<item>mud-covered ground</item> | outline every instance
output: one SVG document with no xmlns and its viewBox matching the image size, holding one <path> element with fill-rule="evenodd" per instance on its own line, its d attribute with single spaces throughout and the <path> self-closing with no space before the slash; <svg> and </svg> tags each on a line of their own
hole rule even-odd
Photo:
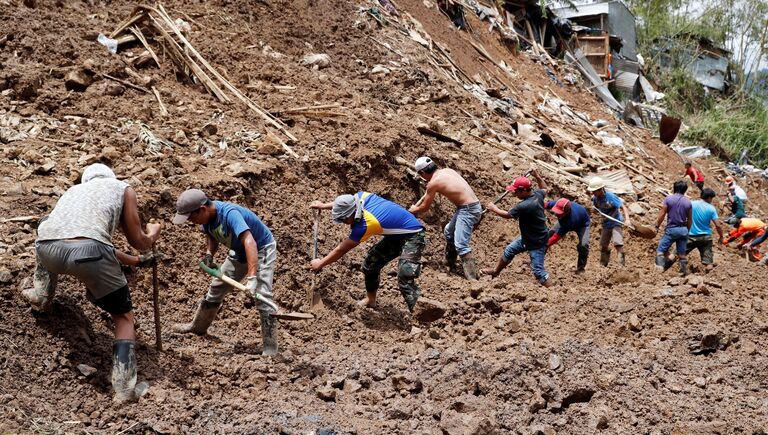
<svg viewBox="0 0 768 435">
<path fill-rule="evenodd" d="M 406 206 L 419 197 L 419 188 L 394 157 L 411 161 L 423 153 L 462 172 L 484 202 L 492 199 L 511 179 L 531 167 L 531 160 L 507 154 L 470 134 L 488 138 L 489 129 L 512 137 L 514 121 L 558 128 L 601 152 L 606 168 L 623 169 L 628 161 L 637 195 L 624 198 L 639 207 L 635 221 L 652 224 L 662 199 L 656 187 L 669 189 L 682 172 L 680 160 L 646 130 L 620 124 L 581 84 L 557 86 L 527 52 L 513 56 L 473 17 L 473 34 L 456 31 L 430 1 L 400 0 L 397 7 L 410 14 L 468 76 L 507 85 L 499 92 L 515 101 L 519 112 L 513 119 L 492 112 L 430 61 L 429 50 L 400 32 L 395 18 L 381 12 L 392 24 L 381 27 L 364 11 L 375 4 L 324 0 L 307 1 L 171 2 L 164 5 L 171 16 L 191 24 L 189 39 L 205 58 L 262 107 L 275 113 L 302 106 L 339 103 L 342 116 L 280 115 L 298 141 L 289 145 L 299 157 L 268 150 L 264 122 L 240 103 L 221 104 L 197 85 L 180 80 L 156 41 L 161 66 L 132 66 L 143 49 L 135 44 L 112 55 L 94 40 L 129 16 L 134 5 L 124 2 L 0 1 L 0 195 L 0 432 L 137 433 L 448 433 L 759 433 L 767 427 L 765 269 L 738 256 L 733 249 L 716 247 L 716 270 L 704 275 L 696 253 L 690 263 L 697 271 L 685 279 L 652 271 L 655 242 L 627 236 L 627 268 L 599 266 L 597 217 L 593 215 L 592 252 L 586 275 L 575 275 L 575 239 L 570 235 L 546 255 L 555 285 L 548 290 L 537 285 L 521 257 L 496 279 L 471 284 L 445 272 L 441 231 L 453 208 L 441 200 L 423 219 L 429 231 L 421 284 L 423 296 L 443 302 L 449 311 L 432 324 L 411 319 L 397 290 L 394 264 L 386 269 L 377 309 L 359 309 L 354 302 L 364 295 L 360 267 L 368 242 L 316 277 L 326 308 L 314 321 L 280 324 L 278 357 L 262 358 L 257 312 L 244 293 L 230 295 L 207 337 L 171 334 L 170 324 L 189 320 L 209 281 L 194 264 L 204 251 L 203 238 L 192 226 L 170 226 L 176 195 L 188 187 L 202 187 L 213 197 L 248 205 L 274 232 L 280 250 L 275 290 L 279 304 L 300 311 L 312 277 L 307 270 L 313 226 L 308 202 L 358 190 L 373 191 Z M 106 162 L 139 193 L 142 217 L 166 222 L 158 248 L 169 256 L 159 266 L 164 352 L 154 351 L 150 272 L 140 271 L 130 279 L 139 327 L 139 379 L 151 385 L 139 403 L 118 407 L 111 403 L 110 379 L 111 320 L 86 301 L 82 285 L 67 277 L 61 279 L 52 314 L 36 316 L 20 296 L 34 268 L 35 219 L 6 221 L 10 218 L 45 215 L 63 191 L 77 181 L 83 166 L 96 161 Z M 487 215 L 472 238 L 481 266 L 494 264 L 505 244 L 518 235 L 517 223 Z M 626 149 L 606 147 L 593 135 L 597 130 L 538 110 L 543 98 L 555 95 L 591 120 L 608 119 L 608 131 L 625 139 Z M 585 201 L 582 183 L 539 168 L 556 195 Z M 461 138 L 462 147 L 418 134 L 417 124 L 444 121 L 446 134 Z M 320 233 L 320 252 L 327 253 L 347 232 L 324 218 Z M 156 156 L 137 140 L 140 122 L 171 145 Z M 761 217 L 765 187 L 756 179 L 739 180 L 751 195 L 750 212 Z M 83 91 L 66 89 L 68 73 L 85 69 L 94 81 Z M 721 163 L 697 160 L 712 186 L 721 191 Z M 318 71 L 301 65 L 303 55 L 327 52 L 331 65 Z M 158 91 L 170 115 L 162 116 L 155 96 L 105 78 L 103 74 Z M 512 67 L 508 73 L 481 59 L 470 39 Z M 560 64 L 555 71 L 561 80 L 570 71 Z M 84 364 L 97 370 L 87 376 L 77 367 Z M 390 72 L 373 74 L 374 65 L 385 65 Z M 534 157 L 550 161 L 547 150 Z"/>
</svg>

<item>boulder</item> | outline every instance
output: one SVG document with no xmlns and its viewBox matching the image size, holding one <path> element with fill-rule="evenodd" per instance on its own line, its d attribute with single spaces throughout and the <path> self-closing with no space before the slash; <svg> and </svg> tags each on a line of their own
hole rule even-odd
<svg viewBox="0 0 768 435">
<path fill-rule="evenodd" d="M 91 76 L 87 74 L 85 70 L 81 69 L 76 69 L 71 71 L 66 75 L 65 80 L 65 85 L 66 89 L 78 92 L 83 92 L 94 82 Z"/>
<path fill-rule="evenodd" d="M 443 317 L 447 311 L 447 307 L 443 304 L 437 301 L 427 298 L 421 297 L 418 301 L 413 312 L 413 317 L 420 322 L 433 322 Z"/>
</svg>

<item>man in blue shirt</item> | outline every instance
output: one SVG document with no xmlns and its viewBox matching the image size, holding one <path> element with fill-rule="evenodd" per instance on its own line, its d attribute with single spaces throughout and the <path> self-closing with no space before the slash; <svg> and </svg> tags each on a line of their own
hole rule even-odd
<svg viewBox="0 0 768 435">
<path fill-rule="evenodd" d="M 606 190 L 606 183 L 601 177 L 597 176 L 590 179 L 588 189 L 593 195 L 592 201 L 594 206 L 602 213 L 628 225 L 631 225 L 629 213 L 623 201 L 616 195 Z M 600 261 L 603 266 L 608 266 L 610 259 L 610 244 L 612 240 L 619 258 L 619 262 L 623 267 L 625 263 L 625 256 L 623 246 L 623 225 L 607 218 L 603 218 L 600 241 L 601 255 Z M 623 216 L 619 211 L 623 211 Z"/>
<path fill-rule="evenodd" d="M 692 225 L 692 206 L 690 200 L 684 196 L 689 184 L 684 181 L 678 181 L 673 184 L 673 194 L 668 196 L 664 199 L 662 208 L 659 213 L 656 224 L 657 233 L 666 215 L 667 225 L 657 248 L 655 264 L 657 269 L 661 271 L 666 270 L 669 266 L 669 260 L 665 258 L 672 244 L 676 245 L 677 256 L 679 260 L 680 274 L 684 277 L 687 273 L 687 243 L 689 231 Z"/>
<path fill-rule="evenodd" d="M 571 231 L 575 232 L 578 238 L 577 250 L 578 254 L 577 267 L 576 273 L 583 273 L 587 263 L 589 251 L 589 234 L 590 220 L 589 215 L 584 207 L 565 198 L 561 198 L 556 201 L 549 201 L 545 203 L 545 208 L 555 214 L 558 219 L 558 223 L 554 225 L 550 231 L 550 237 L 547 244 L 547 249 L 555 244 Z"/>
<path fill-rule="evenodd" d="M 348 238 L 342 241 L 326 256 L 312 260 L 310 264 L 311 271 L 318 272 L 326 266 L 335 262 L 356 246 L 375 235 L 383 235 L 382 239 L 370 248 L 363 263 L 362 268 L 365 277 L 366 297 L 357 303 L 362 306 L 373 306 L 376 301 L 381 269 L 392 260 L 399 257 L 398 268 L 398 286 L 408 308 L 412 313 L 421 291 L 415 281 L 421 274 L 421 259 L 426 243 L 424 227 L 414 215 L 397 204 L 369 192 L 358 192 L 353 195 L 340 195 L 332 202 L 312 201 L 310 208 L 332 210 L 332 223 L 350 225 L 351 232 Z"/>
<path fill-rule="evenodd" d="M 228 257 L 221 266 L 221 273 L 239 282 L 245 277 L 250 294 L 256 301 L 256 293 L 270 302 L 273 298 L 272 285 L 277 251 L 275 241 L 270 231 L 252 211 L 238 205 L 226 202 L 209 200 L 205 193 L 198 189 L 190 189 L 180 194 L 176 205 L 177 213 L 173 221 L 174 225 L 188 221 L 201 225 L 207 241 L 207 252 L 202 261 L 210 267 L 214 267 L 214 256 L 221 243 L 229 249 Z M 173 327 L 176 332 L 185 333 L 205 334 L 221 306 L 224 296 L 232 290 L 232 286 L 214 277 L 207 293 L 199 305 L 193 321 L 187 324 L 178 324 Z M 263 342 L 263 355 L 274 355 L 278 352 L 277 335 L 277 320 L 270 315 L 275 311 L 266 303 L 260 303 L 258 308 L 260 316 Z"/>
<path fill-rule="evenodd" d="M 714 266 L 713 244 L 711 226 L 711 222 L 715 225 L 719 238 L 718 242 L 722 244 L 724 236 L 722 228 L 718 220 L 718 215 L 716 209 L 711 203 L 716 194 L 711 188 L 704 188 L 701 193 L 701 199 L 692 202 L 692 224 L 689 232 L 686 253 L 687 254 L 695 249 L 699 250 L 701 261 L 708 273 Z"/>
</svg>

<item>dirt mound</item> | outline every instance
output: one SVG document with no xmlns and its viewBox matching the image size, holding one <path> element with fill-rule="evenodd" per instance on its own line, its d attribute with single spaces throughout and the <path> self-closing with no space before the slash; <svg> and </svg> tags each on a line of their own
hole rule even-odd
<svg viewBox="0 0 768 435">
<path fill-rule="evenodd" d="M 238 433 L 541 433 L 755 431 L 766 428 L 765 353 L 757 344 L 766 341 L 762 268 L 718 246 L 716 270 L 687 279 L 652 272 L 655 242 L 627 236 L 627 269 L 599 266 L 595 236 L 586 274 L 575 275 L 576 252 L 572 235 L 550 250 L 546 262 L 556 284 L 548 290 L 537 285 L 521 257 L 493 281 L 485 277 L 474 287 L 442 267 L 442 229 L 453 207 L 441 200 L 426 216 L 428 243 L 420 285 L 424 296 L 437 302 L 425 315 L 410 316 L 397 290 L 393 264 L 385 271 L 377 309 L 360 309 L 354 301 L 363 295 L 361 264 L 366 244 L 316 277 L 326 309 L 315 321 L 280 324 L 280 356 L 263 359 L 256 311 L 245 294 L 231 294 L 206 337 L 172 335 L 170 324 L 188 320 L 210 281 L 196 266 L 204 241 L 192 227 L 165 226 L 159 249 L 169 255 L 159 267 L 165 352 L 154 351 L 150 275 L 142 272 L 132 278 L 132 294 L 139 324 L 139 380 L 150 383 L 149 393 L 133 406 L 113 407 L 109 385 L 111 321 L 86 300 L 81 284 L 63 277 L 51 315 L 34 315 L 20 296 L 33 270 L 36 218 L 46 214 L 89 162 L 106 162 L 138 191 L 142 218 L 171 219 L 176 196 L 187 187 L 201 187 L 212 197 L 248 205 L 273 229 L 279 251 L 275 291 L 278 303 L 290 310 L 301 310 L 311 280 L 308 270 L 312 225 L 309 201 L 366 189 L 408 206 L 420 196 L 420 188 L 396 157 L 411 161 L 424 153 L 462 173 L 485 202 L 495 197 L 509 181 L 536 163 L 555 194 L 586 201 L 582 181 L 562 168 L 575 161 L 586 172 L 623 170 L 636 192 L 635 221 L 651 225 L 663 194 L 682 171 L 680 160 L 647 131 L 622 124 L 579 84 L 560 86 L 548 77 L 544 62 L 525 52 L 514 56 L 472 16 L 473 34 L 459 32 L 429 1 L 399 0 L 400 19 L 375 4 L 334 1 L 169 2 L 164 5 L 170 16 L 189 25 L 187 38 L 207 61 L 256 104 L 278 115 L 297 139 L 294 143 L 269 131 L 261 119 L 239 102 L 222 103 L 174 65 L 155 35 L 147 35 L 160 63 L 159 68 L 137 42 L 113 55 L 95 40 L 131 15 L 134 5 L 124 3 L 0 1 L 0 140 L 0 217 L 0 284 L 0 432 Z M 478 263 L 491 266 L 518 231 L 516 224 L 487 216 L 472 237 Z M 324 219 L 320 233 L 321 254 L 348 234 Z M 758 181 L 746 181 L 752 214 L 766 205 Z M 715 161 L 697 162 L 714 186 L 721 166 Z M 328 54 L 329 64 L 321 68 L 301 64 L 309 54 Z M 600 131 L 623 139 L 624 147 L 603 146 Z M 445 142 L 416 130 L 422 123 L 452 140 Z M 562 84 L 569 68 L 560 64 L 547 66 Z M 489 62 L 473 44 L 510 66 L 506 71 Z M 610 122 L 602 130 L 590 124 L 599 118 Z M 468 84 L 481 83 L 487 98 Z"/>
</svg>

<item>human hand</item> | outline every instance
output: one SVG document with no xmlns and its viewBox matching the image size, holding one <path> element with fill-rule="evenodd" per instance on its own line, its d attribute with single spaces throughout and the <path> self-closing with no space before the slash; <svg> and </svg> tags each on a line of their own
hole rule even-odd
<svg viewBox="0 0 768 435">
<path fill-rule="evenodd" d="M 408 210 L 410 213 L 414 213 L 416 212 L 418 207 L 414 204 L 415 205 L 411 205 Z"/>
<path fill-rule="evenodd" d="M 323 203 L 320 201 L 315 200 L 310 204 L 310 208 L 318 209 L 322 209 Z"/>
<path fill-rule="evenodd" d="M 206 266 L 210 268 L 215 268 L 216 264 L 215 266 L 213 255 L 213 254 L 209 252 L 205 254 L 205 255 L 201 260 L 202 263 Z"/>
<path fill-rule="evenodd" d="M 322 268 L 323 267 L 321 259 L 313 259 L 310 263 L 310 269 L 314 272 L 319 272 Z"/>
<path fill-rule="evenodd" d="M 154 241 L 152 242 L 156 241 L 159 237 L 162 226 L 162 224 L 160 223 L 147 223 L 146 227 L 148 236 Z"/>
<path fill-rule="evenodd" d="M 151 251 L 138 257 L 138 262 L 135 267 L 142 268 L 156 265 L 158 261 L 164 259 L 164 253 L 157 251 Z"/>
<path fill-rule="evenodd" d="M 258 283 L 258 281 L 257 276 L 253 275 L 255 276 L 250 276 L 246 277 L 246 288 L 253 293 L 255 293 L 257 289 Z"/>
</svg>

